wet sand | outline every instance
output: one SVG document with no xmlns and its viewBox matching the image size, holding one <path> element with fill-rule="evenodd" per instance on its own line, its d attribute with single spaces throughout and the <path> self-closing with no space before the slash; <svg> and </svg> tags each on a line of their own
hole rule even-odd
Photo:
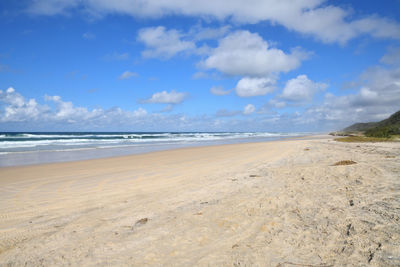
<svg viewBox="0 0 400 267">
<path fill-rule="evenodd" d="M 57 265 L 176 266 L 314 266 L 348 265 L 396 266 L 400 265 L 400 143 L 338 143 L 327 137 L 319 138 L 189 148 L 112 158 L 31 166 L 0 168 L 0 265 L 53 266 Z M 349 165 L 334 164 L 343 160 L 354 161 Z"/>
</svg>

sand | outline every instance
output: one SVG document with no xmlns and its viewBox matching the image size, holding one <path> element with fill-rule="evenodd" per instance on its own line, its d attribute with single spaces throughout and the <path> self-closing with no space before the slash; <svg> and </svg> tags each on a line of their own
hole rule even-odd
<svg viewBox="0 0 400 267">
<path fill-rule="evenodd" d="M 400 143 L 338 143 L 327 137 L 306 139 L 190 148 L 113 158 L 32 166 L 0 168 L 0 266 L 55 266 L 59 265 L 88 266 L 334 266 L 340 265 L 375 266 L 400 266 Z M 334 164 L 341 161 L 355 162 L 350 164 Z"/>
</svg>

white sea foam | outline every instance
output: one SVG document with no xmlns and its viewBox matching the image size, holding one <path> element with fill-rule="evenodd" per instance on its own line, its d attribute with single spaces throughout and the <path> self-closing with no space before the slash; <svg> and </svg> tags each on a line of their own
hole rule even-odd
<svg viewBox="0 0 400 267">
<path fill-rule="evenodd" d="M 304 135 L 304 133 L 279 133 L 257 132 L 218 132 L 214 133 L 210 132 L 178 133 L 167 133 L 84 133 L 80 134 L 74 133 L 56 133 L 52 134 L 44 133 L 40 133 L 0 134 L 0 152 L 4 153 L 13 152 L 17 152 L 41 150 L 55 150 L 59 151 L 71 149 L 70 147 L 81 148 L 129 146 L 137 144 L 162 144 L 193 143 L 207 141 L 213 141 L 239 139 L 246 139 L 250 140 L 297 136 Z"/>
</svg>

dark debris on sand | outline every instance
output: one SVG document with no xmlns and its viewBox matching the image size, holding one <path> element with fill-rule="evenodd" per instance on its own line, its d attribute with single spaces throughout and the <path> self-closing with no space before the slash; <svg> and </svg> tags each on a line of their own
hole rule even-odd
<svg viewBox="0 0 400 267">
<path fill-rule="evenodd" d="M 348 165 L 357 164 L 357 162 L 350 160 L 344 160 L 336 162 L 333 166 L 334 166 Z"/>
</svg>

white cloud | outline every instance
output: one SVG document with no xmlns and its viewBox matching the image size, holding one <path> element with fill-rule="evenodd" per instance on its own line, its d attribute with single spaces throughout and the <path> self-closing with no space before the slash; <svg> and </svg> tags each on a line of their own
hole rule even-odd
<svg viewBox="0 0 400 267">
<path fill-rule="evenodd" d="M 302 52 L 298 49 L 293 50 L 291 54 L 287 54 L 278 49 L 269 47 L 268 43 L 264 40 L 256 33 L 251 33 L 247 31 L 237 31 L 221 39 L 217 48 L 213 49 L 209 57 L 199 64 L 201 67 L 212 69 L 216 69 L 228 75 L 257 76 L 260 77 L 279 72 L 286 72 L 294 69 L 298 67 L 302 60 L 306 58 L 306 53 Z"/>
<path fill-rule="evenodd" d="M 311 108 L 301 117 L 303 121 L 314 122 L 330 122 L 334 125 L 344 127 L 356 122 L 361 122 L 376 121 L 384 119 L 394 112 L 399 110 L 400 96 L 400 68 L 388 69 L 380 67 L 376 67 L 368 69 L 360 76 L 365 82 L 364 86 L 359 89 L 355 93 L 342 96 L 336 96 L 330 93 L 326 94 L 324 102 L 320 105 Z"/>
<path fill-rule="evenodd" d="M 400 63 L 400 47 L 391 47 L 387 50 L 389 51 L 380 59 L 380 62 L 391 65 L 395 65 L 395 64 L 399 65 Z"/>
<path fill-rule="evenodd" d="M 122 109 L 117 107 L 105 110 L 100 108 L 94 109 L 76 106 L 72 102 L 65 101 L 59 96 L 49 96 L 45 97 L 49 105 L 44 105 L 33 99 L 27 99 L 11 88 L 0 92 L 0 128 L 4 131 L 15 130 L 19 131 L 50 130 L 86 130 L 90 131 L 97 130 L 113 130 L 128 131 L 132 129 L 147 131 L 163 130 L 168 131 L 239 131 L 245 129 L 252 131 L 297 131 L 302 130 L 306 131 L 337 130 L 356 122 L 374 121 L 383 119 L 399 109 L 400 97 L 400 86 L 399 81 L 400 69 L 392 69 L 374 68 L 366 71 L 364 75 L 370 78 L 363 87 L 352 94 L 341 96 L 326 94 L 324 102 L 320 105 L 316 105 L 309 108 L 303 113 L 287 113 L 279 114 L 272 110 L 254 111 L 252 116 L 240 116 L 245 110 L 220 110 L 214 115 L 184 116 L 180 114 L 153 113 L 149 114 L 142 107 L 132 111 Z"/>
<path fill-rule="evenodd" d="M 395 21 L 384 18 L 381 18 L 373 15 L 368 17 L 350 22 L 349 25 L 354 31 L 354 35 L 352 37 L 363 34 L 369 34 L 376 38 L 387 38 L 400 39 L 400 25 Z"/>
<path fill-rule="evenodd" d="M 221 86 L 214 86 L 210 88 L 210 91 L 212 94 L 221 96 L 230 94 L 231 92 L 231 90 L 226 90 Z"/>
<path fill-rule="evenodd" d="M 59 96 L 53 96 L 45 95 L 44 99 L 48 102 L 54 103 L 54 109 L 47 105 L 40 104 L 34 99 L 27 100 L 20 94 L 11 87 L 4 91 L 0 90 L 0 126 L 7 125 L 7 123 L 21 123 L 22 129 L 26 129 L 30 127 L 33 129 L 39 125 L 45 126 L 44 130 L 53 125 L 62 125 L 66 127 L 66 124 L 80 125 L 77 129 L 81 127 L 90 127 L 95 128 L 99 126 L 115 125 L 119 123 L 125 124 L 130 123 L 137 123 L 141 120 L 145 120 L 148 115 L 146 110 L 141 108 L 131 111 L 125 111 L 119 108 L 113 108 L 106 110 L 99 108 L 89 110 L 88 108 L 75 106 L 72 102 L 65 101 Z"/>
<path fill-rule="evenodd" d="M 317 39 L 328 43 L 337 42 L 342 44 L 364 33 L 376 38 L 389 38 L 400 39 L 400 25 L 396 22 L 375 15 L 365 16 L 360 19 L 352 19 L 353 11 L 332 5 L 325 0 L 250 0 L 215 0 L 211 1 L 181 0 L 168 0 L 162 1 L 140 0 L 36 0 L 31 3 L 27 10 L 32 13 L 47 15 L 64 14 L 78 8 L 93 16 L 98 17 L 110 14 L 127 14 L 135 17 L 158 18 L 173 14 L 206 18 L 211 18 L 219 20 L 231 20 L 237 23 L 255 23 L 266 21 L 284 26 L 288 29 L 307 35 L 313 36 Z"/>
<path fill-rule="evenodd" d="M 119 80 L 123 80 L 132 78 L 133 77 L 137 77 L 138 75 L 137 73 L 129 71 L 126 71 L 122 73 L 118 78 Z"/>
<path fill-rule="evenodd" d="M 193 27 L 189 30 L 189 35 L 192 36 L 195 41 L 198 41 L 210 39 L 218 39 L 224 36 L 230 31 L 231 27 L 231 26 L 228 25 L 217 28 L 203 27 L 201 25 L 197 25 Z"/>
<path fill-rule="evenodd" d="M 147 115 L 148 114 L 146 110 L 140 107 L 141 108 L 137 108 L 139 109 L 133 111 L 133 116 L 138 117 L 142 117 Z"/>
<path fill-rule="evenodd" d="M 169 93 L 166 91 L 158 92 L 153 94 L 151 98 L 144 101 L 144 103 L 156 103 L 173 104 L 177 104 L 182 103 L 187 96 L 187 94 L 185 93 L 179 92 L 175 92 L 177 91 L 173 90 Z"/>
<path fill-rule="evenodd" d="M 45 99 L 49 104 L 49 106 L 40 104 L 34 99 L 27 100 L 12 88 L 10 88 L 4 91 L 0 90 L 0 129 L 4 131 L 16 130 L 19 131 L 47 131 L 51 130 L 56 131 L 62 129 L 74 131 L 91 131 L 95 130 L 102 131 L 128 131 L 133 129 L 137 129 L 143 131 L 153 131 L 161 129 L 167 131 L 189 131 L 232 130 L 230 131 L 240 130 L 241 122 L 235 119 L 218 121 L 214 115 L 211 116 L 203 115 L 191 117 L 180 114 L 175 114 L 155 113 L 149 114 L 145 109 L 141 108 L 131 111 L 126 110 L 116 107 L 105 110 L 101 108 L 91 109 L 84 107 L 75 106 L 72 102 L 62 100 L 61 96 L 52 96 L 46 95 Z M 241 111 L 227 111 L 218 113 L 222 116 L 233 116 L 242 114 Z M 252 126 L 254 122 L 245 123 L 247 129 Z"/>
<path fill-rule="evenodd" d="M 352 124 L 358 122 L 363 122 L 378 121 L 386 118 L 395 112 L 399 110 L 400 96 L 400 67 L 386 68 L 378 66 L 367 69 L 360 77 L 360 82 L 355 83 L 358 88 L 348 88 L 346 92 L 352 92 L 345 95 L 338 96 L 326 92 L 323 102 L 307 108 L 305 112 L 297 114 L 293 114 L 288 117 L 285 117 L 281 114 L 275 123 L 291 125 L 296 129 L 301 128 L 318 131 L 325 130 L 339 130 Z M 267 113 L 272 111 L 270 107 L 282 108 L 287 104 L 279 99 L 271 99 L 258 113 Z"/>
<path fill-rule="evenodd" d="M 183 36 L 180 32 L 174 29 L 167 30 L 162 25 L 157 27 L 145 28 L 140 30 L 138 34 L 138 40 L 142 42 L 146 45 L 147 49 L 142 52 L 142 57 L 153 58 L 161 58 L 168 59 L 174 56 L 179 53 L 186 51 L 194 50 L 196 47 L 194 43 L 195 42 L 182 40 Z"/>
<path fill-rule="evenodd" d="M 286 102 L 277 100 L 278 99 L 270 99 L 268 103 L 269 105 L 274 107 L 277 108 L 282 108 L 286 107 Z"/>
<path fill-rule="evenodd" d="M 53 96 L 45 95 L 45 100 L 54 102 L 56 106 L 56 110 L 51 115 L 51 119 L 58 120 L 68 121 L 70 122 L 79 120 L 83 120 L 92 119 L 97 116 L 102 115 L 104 111 L 101 109 L 94 109 L 90 111 L 86 108 L 82 107 L 75 107 L 72 102 L 66 102 L 62 100 L 60 96 Z"/>
<path fill-rule="evenodd" d="M 194 54 L 201 56 L 206 56 L 210 54 L 212 50 L 212 48 L 206 44 L 203 43 L 202 45 L 198 47 L 194 50 L 193 51 Z"/>
<path fill-rule="evenodd" d="M 276 109 L 281 109 L 286 107 L 287 105 L 288 104 L 284 101 L 279 100 L 275 98 L 273 98 L 271 99 L 257 110 L 257 113 L 260 114 L 276 114 L 275 108 Z"/>
<path fill-rule="evenodd" d="M 45 114 L 49 109 L 49 107 L 42 105 L 38 104 L 35 99 L 31 99 L 27 100 L 21 95 L 14 90 L 15 89 L 11 87 L 4 91 L 0 90 L 0 102 L 5 103 L 4 111 L 0 113 L 0 122 L 16 121 L 33 120 L 37 120 L 41 114 Z"/>
<path fill-rule="evenodd" d="M 252 113 L 256 110 L 255 106 L 251 104 L 249 104 L 245 106 L 243 112 L 244 115 L 248 115 Z"/>
<path fill-rule="evenodd" d="M 283 10 L 278 15 L 275 20 L 277 23 L 281 24 L 287 28 L 306 35 L 310 35 L 323 42 L 328 43 L 336 43 L 344 44 L 351 39 L 364 34 L 368 34 L 376 38 L 389 38 L 400 39 L 400 26 L 397 22 L 374 16 L 369 16 L 362 19 L 350 20 L 351 12 L 342 8 L 331 5 L 319 6 L 323 1 L 315 1 L 317 4 L 309 9 L 298 10 L 292 10 L 294 13 L 288 12 L 285 15 Z M 289 5 L 289 1 L 285 3 Z"/>
<path fill-rule="evenodd" d="M 300 75 L 295 78 L 291 79 L 287 81 L 282 93 L 281 97 L 284 99 L 297 102 L 311 101 L 315 93 L 322 90 L 326 89 L 327 84 L 314 82 L 308 79 L 307 75 Z"/>
<path fill-rule="evenodd" d="M 270 93 L 275 89 L 276 79 L 272 78 L 255 78 L 243 77 L 237 84 L 235 90 L 238 96 L 243 97 L 248 97 L 264 95 Z"/>
</svg>

